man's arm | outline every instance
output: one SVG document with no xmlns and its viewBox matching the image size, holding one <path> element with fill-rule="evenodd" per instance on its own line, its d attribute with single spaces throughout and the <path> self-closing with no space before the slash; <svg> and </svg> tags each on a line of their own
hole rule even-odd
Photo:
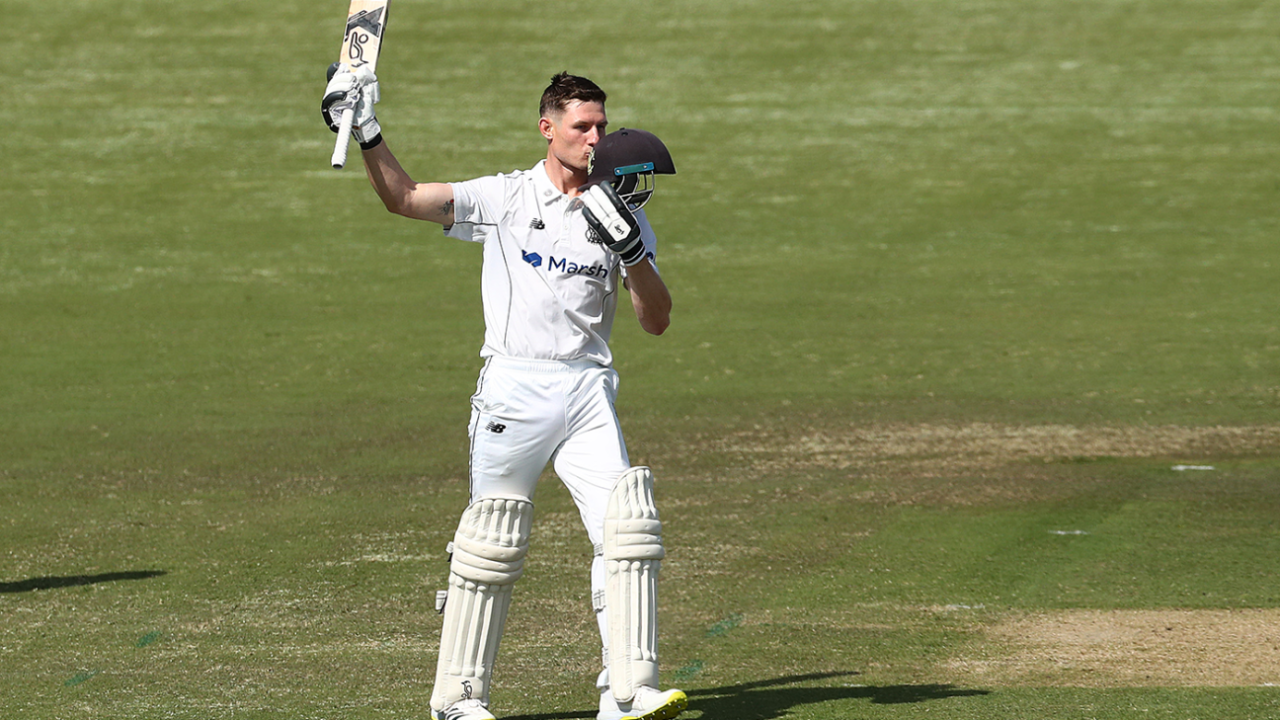
<svg viewBox="0 0 1280 720">
<path fill-rule="evenodd" d="M 338 119 L 345 110 L 353 110 L 352 135 L 362 146 L 364 163 L 370 181 L 388 211 L 408 217 L 436 222 L 448 227 L 454 225 L 454 198 L 451 185 L 439 183 L 417 183 L 405 171 L 383 141 L 380 124 L 376 119 L 374 108 L 379 96 L 377 78 L 366 65 L 352 70 L 336 62 L 329 70 L 328 81 L 321 103 L 322 116 L 332 131 L 339 131 Z"/>
<path fill-rule="evenodd" d="M 669 327 L 672 302 L 668 289 L 652 262 L 648 258 L 627 268 L 627 276 L 626 285 L 630 293 L 634 310 L 643 329 L 652 335 L 661 335 Z"/>
<path fill-rule="evenodd" d="M 435 222 L 448 227 L 454 225 L 454 198 L 452 186 L 444 183 L 418 183 L 411 178 L 388 148 L 385 140 L 362 153 L 369 180 L 388 211 L 407 217 Z"/>
<path fill-rule="evenodd" d="M 669 326 L 672 301 L 668 289 L 658 273 L 647 251 L 641 226 L 635 215 L 609 183 L 603 182 L 590 187 L 582 196 L 584 218 L 589 226 L 619 258 L 626 269 L 627 277 L 626 283 L 638 319 L 643 329 L 653 335 L 661 335 Z"/>
</svg>

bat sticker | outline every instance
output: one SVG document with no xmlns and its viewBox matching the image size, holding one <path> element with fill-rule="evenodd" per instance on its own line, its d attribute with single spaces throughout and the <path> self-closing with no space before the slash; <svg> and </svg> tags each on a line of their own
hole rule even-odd
<svg viewBox="0 0 1280 720">
<path fill-rule="evenodd" d="M 364 51 L 364 45 L 373 37 L 380 37 L 382 33 L 383 15 L 385 8 L 379 8 L 371 12 L 364 10 L 349 18 L 347 23 L 346 38 L 349 45 L 348 56 L 352 66 L 365 64 Z M 365 29 L 369 32 L 359 32 Z"/>
</svg>

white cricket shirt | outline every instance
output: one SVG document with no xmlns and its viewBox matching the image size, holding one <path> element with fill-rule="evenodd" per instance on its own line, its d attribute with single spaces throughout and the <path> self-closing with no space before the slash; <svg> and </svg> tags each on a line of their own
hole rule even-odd
<svg viewBox="0 0 1280 720">
<path fill-rule="evenodd" d="M 613 360 L 608 345 L 621 285 L 620 260 L 600 242 L 590 242 L 580 200 L 558 191 L 546 173 L 544 160 L 531 169 L 453 183 L 455 223 L 444 231 L 447 236 L 484 244 L 481 285 L 486 331 L 481 357 L 495 356 L 541 360 L 590 360 L 608 367 Z M 656 255 L 656 238 L 642 210 L 635 212 L 650 257 Z"/>
</svg>

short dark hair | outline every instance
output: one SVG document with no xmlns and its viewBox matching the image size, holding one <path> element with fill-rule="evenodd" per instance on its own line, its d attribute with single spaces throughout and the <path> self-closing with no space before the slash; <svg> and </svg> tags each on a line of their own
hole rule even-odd
<svg viewBox="0 0 1280 720">
<path fill-rule="evenodd" d="M 553 77 L 550 84 L 543 93 L 540 105 L 540 117 L 562 113 L 566 110 L 570 102 L 598 102 L 602 104 L 606 101 L 607 96 L 603 89 L 587 78 L 571 75 L 567 72 L 561 72 Z"/>
</svg>

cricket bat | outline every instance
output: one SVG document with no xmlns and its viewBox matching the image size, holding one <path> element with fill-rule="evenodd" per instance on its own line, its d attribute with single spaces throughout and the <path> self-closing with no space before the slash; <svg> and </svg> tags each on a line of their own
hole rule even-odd
<svg viewBox="0 0 1280 720">
<path fill-rule="evenodd" d="M 375 70 L 387 21 L 389 0 L 351 0 L 339 59 L 340 63 L 352 69 L 366 65 L 371 72 Z M 350 107 L 343 111 L 331 163 L 336 170 L 345 166 L 355 108 Z"/>
</svg>

